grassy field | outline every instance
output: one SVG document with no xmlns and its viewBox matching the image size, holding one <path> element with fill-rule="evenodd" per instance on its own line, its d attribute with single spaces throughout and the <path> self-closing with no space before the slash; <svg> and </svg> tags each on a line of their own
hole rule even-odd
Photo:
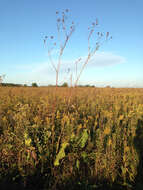
<svg viewBox="0 0 143 190">
<path fill-rule="evenodd" d="M 40 87 L 36 88 L 28 87 L 19 87 L 15 88 L 5 87 L 0 87 L 0 177 L 1 185 L 8 188 L 8 184 L 27 189 L 45 189 L 49 190 L 71 189 L 129 189 L 138 189 L 142 187 L 143 175 L 143 89 L 95 88 L 68 88 Z"/>
</svg>

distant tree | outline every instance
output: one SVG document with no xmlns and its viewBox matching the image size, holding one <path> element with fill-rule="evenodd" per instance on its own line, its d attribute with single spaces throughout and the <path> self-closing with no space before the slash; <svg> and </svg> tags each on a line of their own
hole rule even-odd
<svg viewBox="0 0 143 190">
<path fill-rule="evenodd" d="M 61 86 L 62 87 L 68 87 L 68 83 L 64 82 Z"/>
<path fill-rule="evenodd" d="M 38 87 L 37 83 L 32 83 L 32 87 Z"/>
<path fill-rule="evenodd" d="M 53 87 L 55 85 L 49 84 L 48 87 Z"/>
<path fill-rule="evenodd" d="M 27 84 L 24 84 L 24 87 L 27 87 Z"/>
<path fill-rule="evenodd" d="M 107 85 L 106 88 L 111 88 L 111 86 L 109 85 Z"/>
<path fill-rule="evenodd" d="M 86 87 L 90 87 L 90 85 L 88 84 L 86 85 L 84 86 Z"/>
</svg>

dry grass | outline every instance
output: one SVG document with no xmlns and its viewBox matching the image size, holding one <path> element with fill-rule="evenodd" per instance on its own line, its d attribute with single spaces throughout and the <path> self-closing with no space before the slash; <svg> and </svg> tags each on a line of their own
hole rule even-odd
<svg viewBox="0 0 143 190">
<path fill-rule="evenodd" d="M 143 132 L 142 128 L 143 124 L 143 89 L 126 89 L 104 88 L 47 88 L 43 87 L 39 88 L 25 87 L 14 88 L 4 87 L 0 87 L 0 176 L 1 180 L 5 179 L 16 181 L 23 180 L 25 186 L 36 185 L 41 188 L 54 189 L 66 188 L 68 184 L 78 185 L 79 188 L 84 187 L 94 189 L 95 185 L 99 186 L 106 183 L 111 186 L 116 183 L 132 189 L 134 184 L 141 181 L 142 177 L 141 168 L 142 170 L 142 158 L 141 160 L 143 141 Z M 34 179 L 39 179 L 39 184 L 34 184 Z"/>
</svg>

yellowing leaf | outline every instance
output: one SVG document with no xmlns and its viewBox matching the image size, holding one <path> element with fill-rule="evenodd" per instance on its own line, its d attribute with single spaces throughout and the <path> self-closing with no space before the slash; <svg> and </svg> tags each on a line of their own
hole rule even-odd
<svg viewBox="0 0 143 190">
<path fill-rule="evenodd" d="M 29 138 L 25 140 L 25 144 L 26 146 L 30 146 L 31 144 L 31 139 Z"/>
<path fill-rule="evenodd" d="M 112 140 L 110 139 L 109 138 L 108 145 L 110 146 L 112 144 Z"/>
<path fill-rule="evenodd" d="M 123 120 L 124 116 L 125 115 L 120 115 L 119 120 Z"/>
<path fill-rule="evenodd" d="M 62 146 L 59 152 L 56 157 L 55 161 L 54 162 L 54 166 L 58 166 L 59 165 L 59 161 L 63 158 L 65 157 L 65 151 L 66 147 L 70 144 L 66 142 L 65 142 L 61 144 L 63 145 Z"/>
<path fill-rule="evenodd" d="M 88 139 L 88 133 L 87 129 L 84 129 L 82 135 L 82 136 L 79 141 L 80 141 L 80 147 L 83 148 L 84 148 L 86 143 Z"/>
<path fill-rule="evenodd" d="M 105 136 L 106 135 L 110 134 L 110 128 L 108 127 L 106 127 L 104 131 Z"/>
<path fill-rule="evenodd" d="M 124 152 L 128 152 L 130 150 L 128 146 L 126 146 L 124 150 L 126 151 Z"/>
</svg>

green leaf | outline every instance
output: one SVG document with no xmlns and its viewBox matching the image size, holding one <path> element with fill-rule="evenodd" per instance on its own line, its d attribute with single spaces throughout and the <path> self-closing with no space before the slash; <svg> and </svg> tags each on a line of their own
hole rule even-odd
<svg viewBox="0 0 143 190">
<path fill-rule="evenodd" d="M 84 148 L 88 139 L 88 135 L 89 137 L 87 129 L 84 129 L 81 137 L 79 140 L 80 146 L 82 148 Z"/>
<path fill-rule="evenodd" d="M 54 166 L 58 166 L 59 165 L 59 161 L 63 158 L 65 157 L 65 151 L 66 147 L 70 144 L 66 142 L 64 142 L 64 144 L 63 142 L 60 150 L 56 157 L 54 164 Z"/>
<path fill-rule="evenodd" d="M 80 163 L 78 159 L 76 161 L 76 166 L 79 171 L 79 167 Z"/>
<path fill-rule="evenodd" d="M 87 162 L 88 164 L 88 154 L 86 152 L 82 152 L 81 155 L 82 159 L 83 157 L 84 162 Z"/>
<path fill-rule="evenodd" d="M 75 137 L 75 135 L 76 134 L 72 133 L 70 139 L 71 142 L 74 141 Z"/>
<path fill-rule="evenodd" d="M 88 156 L 86 152 L 82 152 L 81 155 L 83 158 L 84 159 L 88 157 L 86 156 Z"/>
</svg>

